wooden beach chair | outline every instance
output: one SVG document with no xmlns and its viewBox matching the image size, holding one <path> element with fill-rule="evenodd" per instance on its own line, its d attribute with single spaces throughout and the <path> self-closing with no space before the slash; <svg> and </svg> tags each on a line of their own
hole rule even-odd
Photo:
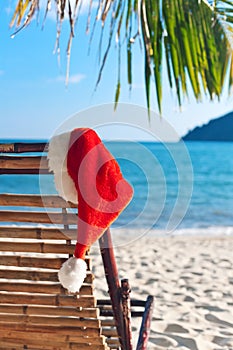
<svg viewBox="0 0 233 350">
<path fill-rule="evenodd" d="M 77 213 L 72 205 L 56 195 L 33 193 L 21 193 L 20 188 L 15 186 L 19 180 L 24 181 L 24 189 L 29 175 L 53 176 L 48 169 L 45 143 L 15 143 L 13 144 L 0 144 L 0 350 L 26 349 L 30 350 L 107 349 L 113 349 L 132 350 L 131 316 L 142 317 L 141 329 L 136 350 L 146 349 L 149 335 L 150 322 L 152 315 L 153 297 L 149 295 L 146 301 L 130 300 L 129 294 L 130 290 L 128 280 L 119 281 L 117 268 L 111 241 L 110 229 L 106 231 L 99 242 L 110 298 L 106 300 L 96 300 L 93 287 L 93 275 L 91 271 L 91 255 L 86 257 L 89 269 L 84 283 L 79 293 L 69 294 L 59 283 L 57 273 L 62 263 L 74 252 L 74 244 L 71 240 L 76 238 Z M 7 181 L 12 184 L 13 191 L 6 193 L 3 184 Z"/>
</svg>

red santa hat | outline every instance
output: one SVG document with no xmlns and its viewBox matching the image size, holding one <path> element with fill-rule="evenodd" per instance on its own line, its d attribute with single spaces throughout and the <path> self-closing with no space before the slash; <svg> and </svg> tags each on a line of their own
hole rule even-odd
<svg viewBox="0 0 233 350">
<path fill-rule="evenodd" d="M 77 204 L 78 210 L 78 226 L 77 241 L 73 257 L 68 259 L 63 265 L 58 273 L 59 279 L 63 286 L 71 292 L 78 292 L 86 275 L 86 264 L 84 260 L 86 252 L 94 242 L 99 239 L 107 228 L 113 223 L 128 204 L 132 198 L 133 192 L 132 188 L 129 184 L 123 177 L 119 166 L 117 162 L 101 141 L 96 132 L 91 129 L 85 128 L 78 128 L 70 132 L 55 136 L 50 140 L 48 153 L 49 167 L 54 173 L 55 185 L 60 195 L 66 200 Z"/>
</svg>

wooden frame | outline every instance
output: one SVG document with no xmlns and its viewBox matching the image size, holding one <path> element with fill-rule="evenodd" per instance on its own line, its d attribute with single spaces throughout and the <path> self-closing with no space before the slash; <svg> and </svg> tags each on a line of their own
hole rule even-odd
<svg viewBox="0 0 233 350">
<path fill-rule="evenodd" d="M 59 326 L 59 333 L 56 334 L 56 349 L 71 349 L 64 345 L 65 329 L 69 326 L 69 343 L 72 349 L 86 349 L 92 341 L 96 349 L 107 349 L 103 336 L 99 333 L 100 322 L 91 318 L 96 317 L 96 309 L 98 305 L 102 319 L 103 334 L 108 338 L 108 346 L 114 349 L 133 350 L 131 324 L 131 317 L 142 316 L 142 323 L 136 350 L 145 350 L 149 339 L 150 323 L 153 310 L 153 297 L 149 296 L 146 302 L 130 300 L 130 288 L 129 281 L 125 279 L 120 282 L 109 228 L 99 240 L 100 249 L 110 296 L 110 300 L 100 300 L 96 302 L 93 297 L 92 280 L 92 274 L 88 274 L 79 294 L 78 299 L 65 293 L 58 281 L 56 271 L 39 271 L 49 266 L 54 269 L 58 269 L 66 258 L 56 257 L 47 259 L 21 255 L 31 253 L 39 254 L 72 254 L 74 247 L 71 242 L 71 237 L 76 237 L 76 230 L 69 227 L 78 221 L 76 214 L 68 213 L 66 208 L 76 208 L 73 204 L 66 202 L 58 196 L 47 196 L 20 194 L 0 194 L 0 206 L 11 207 L 31 206 L 36 208 L 51 207 L 60 211 L 46 213 L 25 211 L 5 210 L 0 210 L 0 221 L 46 224 L 55 223 L 59 225 L 64 225 L 62 229 L 46 227 L 23 227 L 0 226 L 0 239 L 7 236 L 9 239 L 1 242 L 1 252 L 22 252 L 20 256 L 6 255 L 0 256 L 0 265 L 10 266 L 19 270 L 8 270 L 8 276 L 14 283 L 0 281 L 0 315 L 0 331 L 4 329 L 5 339 L 5 349 L 22 349 L 25 341 L 34 348 L 38 334 L 38 324 L 42 326 L 39 335 L 46 339 L 47 345 L 46 349 L 52 349 L 50 326 L 55 331 Z M 47 143 L 15 143 L 0 145 L 0 163 L 0 174 L 49 174 L 47 158 L 44 154 L 47 150 Z M 11 154 L 28 153 L 43 153 L 43 155 L 29 156 L 15 156 Z M 137 311 L 130 312 L 132 306 L 145 306 L 145 312 Z M 30 284 L 23 282 L 18 282 L 18 278 L 30 280 Z M 5 277 L 4 271 L 0 269 L 0 279 Z M 37 242 L 26 243 L 25 239 L 33 239 Z M 56 240 L 63 240 L 64 244 L 55 244 Z M 18 238 L 23 241 L 12 242 L 9 240 Z M 75 332 L 75 328 L 80 327 L 80 335 Z M 106 304 L 112 307 L 107 310 L 103 309 Z M 88 336 L 88 344 L 85 344 L 84 337 Z M 90 258 L 86 257 L 89 268 L 90 266 Z M 9 323 L 14 326 L 7 331 Z M 82 318 L 90 318 L 84 322 L 82 322 Z M 30 293 L 35 293 L 32 300 Z M 48 329 L 43 328 L 47 323 Z M 46 240 L 53 240 L 52 244 Z M 60 332 L 62 327 L 64 335 Z M 67 314 L 72 318 L 67 319 Z M 28 337 L 26 331 L 30 331 Z M 49 284 L 44 282 L 50 280 Z M 45 349 L 42 345 L 40 349 Z"/>
</svg>

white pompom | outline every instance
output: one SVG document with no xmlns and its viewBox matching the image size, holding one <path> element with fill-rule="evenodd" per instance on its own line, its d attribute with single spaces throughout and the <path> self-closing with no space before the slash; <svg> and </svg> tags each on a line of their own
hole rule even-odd
<svg viewBox="0 0 233 350">
<path fill-rule="evenodd" d="M 71 257 L 63 264 L 58 273 L 58 277 L 63 287 L 67 289 L 68 291 L 72 293 L 79 292 L 80 288 L 81 287 L 86 276 L 87 266 L 85 261 L 81 259 L 78 259 L 74 257 Z"/>
</svg>

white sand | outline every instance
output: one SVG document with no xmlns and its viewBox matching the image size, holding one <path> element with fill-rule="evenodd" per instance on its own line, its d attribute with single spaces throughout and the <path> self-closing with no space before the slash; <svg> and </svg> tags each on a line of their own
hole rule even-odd
<svg viewBox="0 0 233 350">
<path fill-rule="evenodd" d="M 233 350 L 233 237 L 186 237 L 152 238 L 146 237 L 139 239 L 133 243 L 115 249 L 120 278 L 129 278 L 132 290 L 131 298 L 145 299 L 149 293 L 155 296 L 155 304 L 148 349 L 166 350 L 179 349 L 204 350 Z M 93 271 L 96 277 L 97 297 L 107 297 L 107 288 L 104 278 L 103 269 L 99 252 L 94 247 Z M 133 319 L 134 339 L 135 344 L 140 324 L 140 319 Z"/>
</svg>

